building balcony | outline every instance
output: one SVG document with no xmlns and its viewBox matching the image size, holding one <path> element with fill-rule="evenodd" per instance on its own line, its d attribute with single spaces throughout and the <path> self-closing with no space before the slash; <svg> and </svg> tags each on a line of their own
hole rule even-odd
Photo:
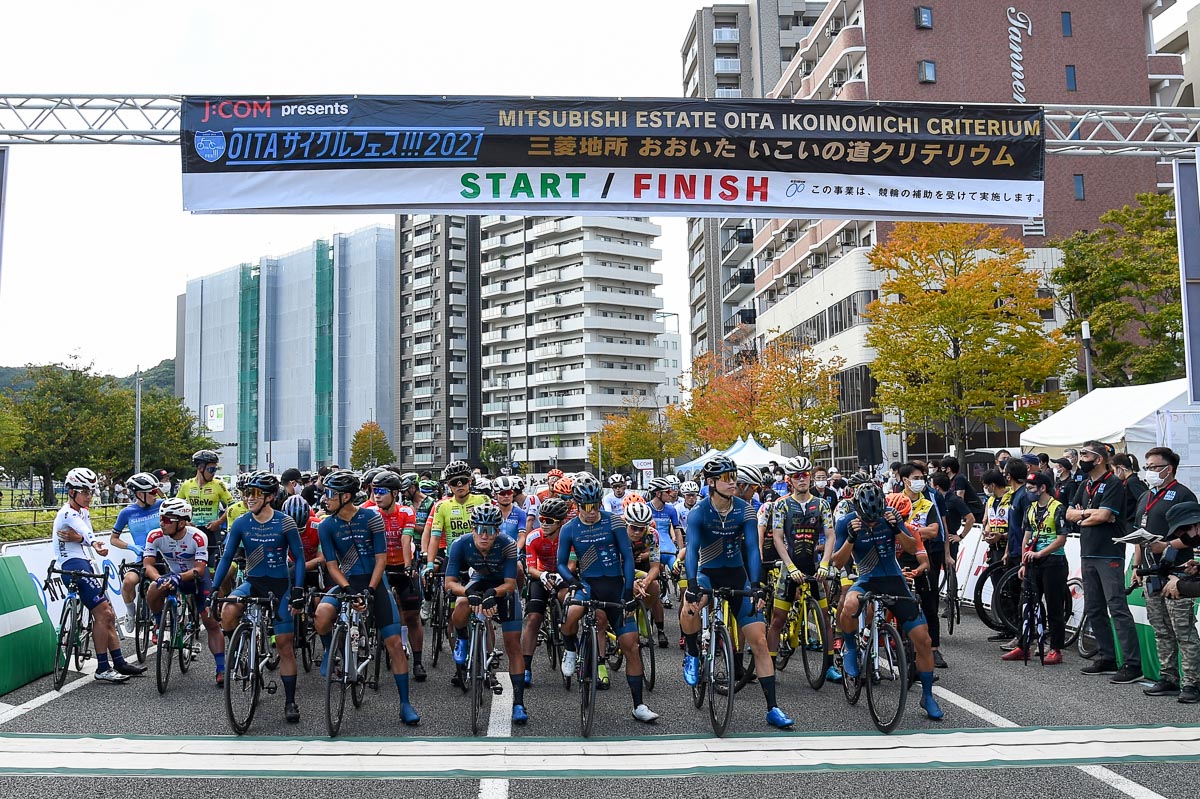
<svg viewBox="0 0 1200 799">
<path fill-rule="evenodd" d="M 434 392 L 434 388 L 430 386 L 418 387 L 413 390 L 412 395 L 415 398 L 428 398 L 433 396 Z"/>
<path fill-rule="evenodd" d="M 449 388 L 449 392 L 452 397 L 463 397 L 467 396 L 467 386 L 464 384 L 460 384 L 452 383 Z"/>
<path fill-rule="evenodd" d="M 432 353 L 433 349 L 433 344 L 430 342 L 416 344 L 413 348 L 412 351 L 414 355 L 426 355 Z"/>
<path fill-rule="evenodd" d="M 540 236 L 551 233 L 558 232 L 560 228 L 559 220 L 548 220 L 540 223 L 534 226 L 529 232 L 534 236 Z"/>
<path fill-rule="evenodd" d="M 524 269 L 524 258 L 517 256 L 510 256 L 508 257 L 493 257 L 482 260 L 481 265 L 481 275 L 492 275 Z"/>
<path fill-rule="evenodd" d="M 755 273 L 753 269 L 744 268 L 735 270 L 731 276 L 725 283 L 723 287 L 723 302 L 729 304 L 737 304 L 743 299 L 753 293 L 755 281 Z"/>
<path fill-rule="evenodd" d="M 531 361 L 543 360 L 563 356 L 564 352 L 564 345 L 560 344 L 550 344 L 533 349 L 527 353 L 527 359 Z"/>
<path fill-rule="evenodd" d="M 519 294 L 524 290 L 522 279 L 515 279 L 488 283 L 482 287 L 481 296 L 485 298 L 489 298 L 502 295 Z"/>
<path fill-rule="evenodd" d="M 566 398 L 562 396 L 543 396 L 532 399 L 532 406 L 536 409 L 555 407 L 561 407 L 565 405 Z"/>
<path fill-rule="evenodd" d="M 432 376 L 434 367 L 428 363 L 424 365 L 417 365 L 413 370 L 413 375 L 418 378 Z"/>
<path fill-rule="evenodd" d="M 427 333 L 432 331 L 434 324 L 432 319 L 414 323 L 412 332 L 415 334 Z"/>
<path fill-rule="evenodd" d="M 420 409 L 414 410 L 412 419 L 416 420 L 428 420 L 433 419 L 435 414 L 434 410 L 430 408 L 431 409 Z"/>
<path fill-rule="evenodd" d="M 717 74 L 741 74 L 741 62 L 740 58 L 716 58 L 714 61 L 714 72 Z"/>
<path fill-rule="evenodd" d="M 723 242 L 721 248 L 721 265 L 735 265 L 747 256 L 753 249 L 754 233 L 751 228 L 738 228 L 729 232 L 728 236 Z"/>
<path fill-rule="evenodd" d="M 509 226 L 521 221 L 522 217 L 510 215 L 505 215 L 491 214 L 482 217 L 480 223 L 482 229 L 488 229 L 501 226 Z"/>
<path fill-rule="evenodd" d="M 482 357 L 482 367 L 489 368 L 494 367 L 508 363 L 514 363 L 518 360 L 518 356 L 511 357 L 506 354 L 492 354 Z"/>
<path fill-rule="evenodd" d="M 716 87 L 714 96 L 718 99 L 728 99 L 741 98 L 742 96 L 742 89 L 739 87 Z"/>
<path fill-rule="evenodd" d="M 564 378 L 564 371 L 559 369 L 552 369 L 536 372 L 532 376 L 532 382 L 537 385 L 542 385 L 555 382 L 561 382 Z"/>
<path fill-rule="evenodd" d="M 736 329 L 741 326 L 750 326 L 754 325 L 756 321 L 757 313 L 755 309 L 750 308 L 748 309 L 740 309 L 724 321 L 723 330 L 725 335 L 729 335 Z"/>
<path fill-rule="evenodd" d="M 411 290 L 417 292 L 431 288 L 434 282 L 432 275 L 420 278 L 414 280 L 411 285 Z"/>
<path fill-rule="evenodd" d="M 415 300 L 411 307 L 414 312 L 423 312 L 432 309 L 435 301 L 431 298 Z"/>
<path fill-rule="evenodd" d="M 507 401 L 502 401 L 500 402 L 492 402 L 484 404 L 482 410 L 483 414 L 491 414 L 508 413 L 510 403 Z"/>
<path fill-rule="evenodd" d="M 663 306 L 662 299 L 651 293 L 639 295 L 630 293 L 622 293 L 614 291 L 606 291 L 593 290 L 582 292 L 582 297 L 577 293 L 568 296 L 573 298 L 578 297 L 577 302 L 581 301 L 586 305 L 616 305 L 622 307 L 634 307 L 655 310 L 660 310 Z"/>
<path fill-rule="evenodd" d="M 713 44 L 739 43 L 740 39 L 740 32 L 738 28 L 720 27 L 713 28 Z"/>
<path fill-rule="evenodd" d="M 430 431 L 419 431 L 412 434 L 412 441 L 417 442 L 432 442 L 434 439 L 434 433 Z"/>
<path fill-rule="evenodd" d="M 434 464 L 434 455 L 430 452 L 418 452 L 413 455 L 413 460 L 414 464 L 419 466 L 430 465 Z"/>
</svg>

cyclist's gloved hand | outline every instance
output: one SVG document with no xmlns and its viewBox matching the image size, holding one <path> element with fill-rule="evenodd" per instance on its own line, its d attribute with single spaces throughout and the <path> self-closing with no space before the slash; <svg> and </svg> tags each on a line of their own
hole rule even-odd
<svg viewBox="0 0 1200 799">
<path fill-rule="evenodd" d="M 699 586 L 691 586 L 689 585 L 684 594 L 685 601 L 692 603 L 697 603 L 701 601 L 703 593 Z"/>
<path fill-rule="evenodd" d="M 624 611 L 627 613 L 632 614 L 636 612 L 639 604 L 639 600 L 628 594 L 624 599 Z"/>
<path fill-rule="evenodd" d="M 759 585 L 753 588 L 752 595 L 754 602 L 761 602 L 765 601 L 767 597 L 767 593 L 763 586 Z"/>
<path fill-rule="evenodd" d="M 372 586 L 368 585 L 364 587 L 362 592 L 365 596 L 368 602 L 373 602 L 375 598 L 376 588 Z"/>
<path fill-rule="evenodd" d="M 290 589 L 290 599 L 289 603 L 291 607 L 298 609 L 302 608 L 304 604 L 305 592 L 304 588 L 301 586 L 292 586 Z"/>
<path fill-rule="evenodd" d="M 468 593 L 467 597 L 469 604 L 473 607 L 478 607 L 482 605 L 483 601 L 483 596 L 478 593 Z"/>
<path fill-rule="evenodd" d="M 430 575 L 434 572 L 435 568 L 434 564 L 430 563 L 425 565 L 421 568 L 421 572 L 422 576 L 426 576 Z"/>
<path fill-rule="evenodd" d="M 484 610 L 488 609 L 495 608 L 499 602 L 494 589 L 488 589 L 482 596 L 480 604 Z"/>
<path fill-rule="evenodd" d="M 803 580 L 804 576 L 801 570 L 794 565 L 789 568 L 788 573 L 791 580 L 798 583 Z"/>
<path fill-rule="evenodd" d="M 824 580 L 829 578 L 831 574 L 830 566 L 829 563 L 822 561 L 818 568 L 817 573 L 817 578 Z"/>
<path fill-rule="evenodd" d="M 446 563 L 446 556 L 440 553 L 434 558 L 434 563 L 436 570 L 441 571 L 444 567 Z"/>
<path fill-rule="evenodd" d="M 583 583 L 578 579 L 572 579 L 568 584 L 569 589 L 576 592 L 583 591 L 584 587 Z"/>
<path fill-rule="evenodd" d="M 144 548 L 140 546 L 135 543 L 131 543 L 128 548 L 135 558 L 140 561 L 144 556 Z"/>
</svg>

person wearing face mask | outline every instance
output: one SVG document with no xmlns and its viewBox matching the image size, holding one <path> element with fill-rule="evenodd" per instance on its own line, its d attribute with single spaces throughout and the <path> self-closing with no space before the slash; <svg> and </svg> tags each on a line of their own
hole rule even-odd
<svg viewBox="0 0 1200 799">
<path fill-rule="evenodd" d="M 833 486 L 826 468 L 821 466 L 816 466 L 813 472 L 813 481 L 811 490 L 812 494 L 825 500 L 831 510 L 835 507 L 838 501 L 839 495 Z"/>
<path fill-rule="evenodd" d="M 1125 684 L 1142 680 L 1139 644 L 1136 629 L 1125 595 L 1124 546 L 1112 540 L 1122 536 L 1120 517 L 1125 507 L 1123 482 L 1110 470 L 1107 452 L 1103 444 L 1097 441 L 1088 441 L 1080 451 L 1079 467 L 1089 477 L 1080 487 L 1066 516 L 1067 521 L 1080 524 L 1081 573 L 1085 594 L 1085 616 L 1094 631 L 1106 631 L 1113 625 L 1126 662 L 1118 669 L 1116 648 L 1110 635 L 1096 635 L 1098 653 L 1093 663 L 1080 671 L 1089 675 L 1113 675 L 1110 682 Z"/>
<path fill-rule="evenodd" d="M 1073 479 L 1074 465 L 1069 459 L 1064 457 L 1051 461 L 1052 473 L 1051 475 L 1054 481 L 1053 497 L 1065 505 L 1069 505 L 1073 499 L 1078 487 Z"/>
<path fill-rule="evenodd" d="M 1155 632 L 1155 642 L 1161 669 L 1159 681 L 1143 691 L 1148 696 L 1178 696 L 1178 702 L 1188 704 L 1200 702 L 1200 637 L 1197 633 L 1192 599 L 1165 598 L 1163 591 L 1167 576 L 1138 577 L 1133 580 L 1142 583 L 1148 620 Z M 1159 536 L 1165 540 L 1136 547 L 1134 567 L 1160 565 L 1168 570 L 1192 560 L 1195 551 L 1190 547 L 1180 548 L 1173 546 L 1173 537 L 1167 514 L 1182 503 L 1196 503 L 1196 495 L 1175 478 L 1180 456 L 1168 447 L 1155 447 L 1146 452 L 1144 477 L 1148 490 L 1138 499 L 1132 525 Z"/>
<path fill-rule="evenodd" d="M 1114 474 L 1121 479 L 1125 488 L 1125 511 L 1122 515 L 1122 528 L 1127 534 L 1137 528 L 1136 508 L 1141 497 L 1147 490 L 1147 486 L 1138 475 L 1138 462 L 1136 456 L 1129 453 L 1118 453 L 1112 460 Z"/>
<path fill-rule="evenodd" d="M 940 651 L 940 595 L 939 588 L 941 572 L 945 564 L 945 551 L 944 526 L 939 508 L 928 486 L 925 469 L 918 463 L 909 463 L 900 467 L 898 474 L 903 484 L 902 494 L 911 502 L 911 511 L 905 519 L 909 532 L 922 541 L 928 558 L 928 568 L 921 573 L 915 581 L 918 599 L 927 622 L 935 668 L 947 668 L 947 664 Z M 906 557 L 900 557 L 901 565 L 922 572 L 918 559 L 908 562 Z"/>
</svg>

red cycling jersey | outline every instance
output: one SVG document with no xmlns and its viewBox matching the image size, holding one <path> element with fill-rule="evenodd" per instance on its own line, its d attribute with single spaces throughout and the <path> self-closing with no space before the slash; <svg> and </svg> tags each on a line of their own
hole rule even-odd
<svg viewBox="0 0 1200 799">
<path fill-rule="evenodd" d="M 526 539 L 525 546 L 527 566 L 542 571 L 557 573 L 557 557 L 558 539 L 557 534 L 552 538 L 546 536 L 541 528 L 536 528 Z"/>
<path fill-rule="evenodd" d="M 416 517 L 414 509 L 408 506 L 395 503 L 390 513 L 385 513 L 377 506 L 373 508 L 382 517 L 385 527 L 387 566 L 404 566 L 403 546 L 404 547 L 403 535 L 406 530 L 412 535 L 416 524 Z"/>
</svg>

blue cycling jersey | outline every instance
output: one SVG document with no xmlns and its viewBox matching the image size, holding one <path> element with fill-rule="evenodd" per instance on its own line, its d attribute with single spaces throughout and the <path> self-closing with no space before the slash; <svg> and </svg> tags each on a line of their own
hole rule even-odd
<svg viewBox="0 0 1200 799">
<path fill-rule="evenodd" d="M 752 505 L 737 497 L 732 497 L 730 510 L 724 516 L 714 509 L 711 497 L 700 501 L 688 514 L 685 566 L 689 585 L 696 585 L 698 571 L 705 569 L 744 567 L 751 584 L 757 584 L 761 576 L 761 555 L 758 545 L 756 515 Z"/>
<path fill-rule="evenodd" d="M 658 533 L 658 542 L 660 554 L 674 554 L 678 552 L 678 548 L 671 534 L 673 528 L 681 527 L 678 511 L 673 505 L 664 504 L 661 509 L 655 509 L 652 501 L 650 506 L 654 523 Z"/>
<path fill-rule="evenodd" d="M 513 505 L 510 510 L 507 516 L 502 522 L 500 528 L 501 533 L 516 541 L 520 533 L 525 530 L 527 522 L 527 514 L 524 510 Z"/>
<path fill-rule="evenodd" d="M 896 538 L 897 534 L 906 534 L 898 527 L 881 518 L 869 529 L 859 530 L 851 552 L 860 582 L 872 577 L 897 576 L 903 577 L 903 573 L 897 559 Z M 838 520 L 835 526 L 835 550 L 840 548 L 845 544 L 851 521 L 857 518 L 855 511 L 849 511 Z"/>
<path fill-rule="evenodd" d="M 455 578 L 465 583 L 465 578 L 472 570 L 476 578 L 488 582 L 498 583 L 504 580 L 517 578 L 517 563 L 518 551 L 515 539 L 502 532 L 486 552 L 480 550 L 476 545 L 476 535 L 470 534 L 461 536 L 455 540 L 448 551 L 446 567 L 446 576 Z"/>
<path fill-rule="evenodd" d="M 572 548 L 577 558 L 578 578 L 584 581 L 599 577 L 623 577 L 626 595 L 633 590 L 635 569 L 632 548 L 624 520 L 606 511 L 600 511 L 600 519 L 594 524 L 585 524 L 578 516 L 565 525 L 559 535 L 557 554 L 558 573 L 567 581 L 573 581 L 577 578 L 568 568 Z"/>
<path fill-rule="evenodd" d="M 295 563 L 292 585 L 304 585 L 304 554 L 303 545 L 294 520 L 288 515 L 276 510 L 267 522 L 260 522 L 250 513 L 243 514 L 231 525 L 225 540 L 224 550 L 214 578 L 214 585 L 221 585 L 231 565 L 233 558 L 239 547 L 245 549 L 246 561 L 246 576 L 281 579 L 289 579 L 288 556 L 290 551 Z"/>
<path fill-rule="evenodd" d="M 119 534 L 128 530 L 134 543 L 140 547 L 145 547 L 148 534 L 159 527 L 159 513 L 162 500 L 156 500 L 151 506 L 145 507 L 135 502 L 122 509 L 119 513 L 112 532 Z"/>
<path fill-rule="evenodd" d="M 335 514 L 322 520 L 318 528 L 319 541 L 326 561 L 336 563 L 344 575 L 349 578 L 353 575 L 373 575 L 377 555 L 386 553 L 386 528 L 382 517 L 372 509 L 359 508 L 349 522 Z"/>
</svg>

